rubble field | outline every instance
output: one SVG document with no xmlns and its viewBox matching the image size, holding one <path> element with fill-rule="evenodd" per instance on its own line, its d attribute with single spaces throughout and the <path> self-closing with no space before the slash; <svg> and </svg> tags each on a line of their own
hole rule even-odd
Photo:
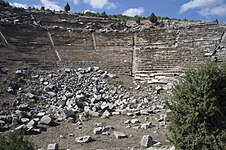
<svg viewBox="0 0 226 150">
<path fill-rule="evenodd" d="M 166 114 L 166 98 L 163 99 L 162 97 L 170 94 L 158 87 L 152 88 L 142 86 L 135 81 L 132 87 L 126 86 L 122 80 L 116 75 L 100 69 L 99 67 L 93 67 L 74 69 L 67 68 L 54 71 L 42 71 L 26 67 L 12 71 L 11 73 L 9 69 L 1 68 L 1 77 L 4 87 L 0 92 L 5 94 L 5 98 L 11 97 L 11 101 L 2 101 L 0 116 L 0 130 L 3 131 L 9 130 L 13 125 L 16 125 L 16 130 L 21 130 L 25 132 L 27 138 L 34 144 L 36 148 L 46 148 L 52 144 L 56 143 L 56 146 L 62 149 L 122 149 L 156 147 L 161 147 L 168 148 L 170 144 L 166 135 L 166 127 L 167 123 Z"/>
</svg>

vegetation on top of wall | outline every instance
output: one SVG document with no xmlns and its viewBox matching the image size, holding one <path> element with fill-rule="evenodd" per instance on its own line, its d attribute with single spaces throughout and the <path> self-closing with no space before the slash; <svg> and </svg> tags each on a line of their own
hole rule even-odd
<svg viewBox="0 0 226 150">
<path fill-rule="evenodd" d="M 70 11 L 70 6 L 67 2 L 64 8 L 65 12 L 69 13 L 67 12 Z"/>
<path fill-rule="evenodd" d="M 128 16 L 120 14 L 116 15 L 107 15 L 105 11 L 101 13 L 96 12 L 98 13 L 91 12 L 87 12 L 83 14 L 84 16 L 97 17 L 112 19 L 125 20 L 123 21 L 129 20 L 133 20 L 137 22 L 138 24 L 142 21 L 140 20 L 146 20 L 152 17 L 154 17 L 152 16 L 147 17 L 137 16 L 139 15 L 133 16 Z M 155 23 L 160 19 L 162 18 L 158 16 L 156 16 L 154 14 L 154 16 L 155 17 L 150 20 L 154 19 L 153 22 Z M 155 13 L 151 13 L 153 14 Z"/>
<path fill-rule="evenodd" d="M 194 22 L 197 21 L 201 21 L 199 20 L 193 20 L 181 19 L 165 17 L 157 16 L 153 13 L 151 13 L 151 15 L 146 17 L 142 16 L 128 16 L 121 14 L 113 15 L 109 15 L 104 11 L 101 13 L 97 12 L 93 12 L 87 11 L 89 12 L 81 13 L 73 13 L 77 15 L 78 14 L 84 16 L 94 17 L 98 17 L 106 19 L 106 18 L 111 19 L 115 19 L 124 21 L 129 20 L 133 20 L 137 22 L 139 25 L 142 20 L 149 20 L 151 22 L 156 24 L 161 23 L 162 20 L 169 20 L 186 21 L 190 21 Z M 28 10 L 34 10 L 38 11 L 39 10 L 46 11 L 54 13 L 56 11 L 54 10 L 45 9 L 45 7 L 43 6 L 40 8 L 30 7 L 29 5 Z M 1 8 L 5 7 L 10 6 L 9 3 L 4 0 L 0 0 L 0 8 Z M 67 2 L 64 8 L 64 12 L 63 10 L 58 11 L 62 13 L 67 12 L 67 14 L 70 10 L 71 9 L 69 4 Z M 214 23 L 219 23 L 218 19 L 211 21 Z M 19 9 L 24 9 L 22 8 L 16 8 Z"/>
<path fill-rule="evenodd" d="M 0 8 L 1 8 L 5 7 L 10 6 L 9 3 L 4 0 L 0 0 Z"/>
<path fill-rule="evenodd" d="M 150 21 L 153 23 L 157 23 L 158 19 L 156 15 L 153 13 L 147 18 L 149 18 L 149 22 Z"/>
<path fill-rule="evenodd" d="M 226 94 L 226 65 L 218 66 L 212 62 L 208 62 L 200 66 L 196 69 L 191 69 L 187 71 L 185 76 L 180 78 L 173 88 L 173 97 L 168 105 L 171 111 L 168 114 L 169 123 L 168 128 L 170 132 L 170 137 L 173 144 L 175 145 L 176 149 L 203 150 L 214 150 L 216 149 L 221 150 L 226 149 Z"/>
</svg>

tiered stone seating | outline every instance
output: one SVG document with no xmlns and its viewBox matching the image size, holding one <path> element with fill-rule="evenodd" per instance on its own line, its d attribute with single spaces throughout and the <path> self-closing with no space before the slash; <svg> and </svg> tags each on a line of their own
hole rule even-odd
<svg viewBox="0 0 226 150">
<path fill-rule="evenodd" d="M 173 45 L 174 43 L 175 37 L 176 39 L 177 30 L 169 29 L 159 28 L 161 29 L 153 29 L 149 31 L 144 31 L 137 34 L 136 45 L 136 46 L 141 47 L 145 46 L 156 47 L 168 47 Z"/>
<path fill-rule="evenodd" d="M 219 27 L 215 25 L 207 25 L 203 26 L 193 26 L 184 29 L 180 32 L 178 40 L 178 47 L 181 51 L 181 59 L 186 60 L 185 63 L 188 65 L 189 64 L 195 66 L 199 64 L 207 59 L 210 59 L 212 55 L 213 56 L 219 45 L 222 34 L 224 30 L 224 28 L 223 27 Z"/>
<path fill-rule="evenodd" d="M 92 37 L 91 33 L 87 32 L 77 31 L 68 30 L 60 29 L 50 29 L 49 31 L 51 35 L 55 45 L 59 51 L 65 52 L 64 51 L 66 50 L 62 50 L 65 48 L 63 47 L 67 47 L 67 49 L 71 49 L 71 51 L 84 50 L 84 51 L 89 50 L 94 50 L 93 40 Z"/>
<path fill-rule="evenodd" d="M 164 73 L 169 72 L 167 73 L 178 71 L 179 65 L 181 61 L 180 59 L 180 55 L 177 50 L 177 49 L 172 47 L 176 38 L 176 35 L 177 31 L 175 30 L 158 29 L 154 29 L 147 32 L 143 32 L 138 34 L 136 39 L 136 47 L 138 48 L 137 53 L 137 68 L 135 77 L 136 76 L 144 76 L 141 74 L 146 74 L 148 75 L 154 73 Z"/>
<path fill-rule="evenodd" d="M 148 32 L 142 32 L 137 35 L 136 45 L 138 49 L 137 52 L 137 69 L 135 75 L 135 79 L 144 80 L 148 80 L 152 83 L 157 83 L 152 81 L 156 76 L 163 75 L 168 77 L 171 76 L 179 75 L 185 68 L 194 67 L 199 64 L 208 59 L 211 59 L 211 56 L 215 55 L 217 48 L 224 39 L 226 43 L 226 40 L 222 36 L 223 32 L 224 34 L 225 27 L 218 26 L 214 25 L 192 25 L 188 27 L 175 29 L 153 29 Z M 220 53 L 225 56 L 226 53 L 221 48 Z"/>
<path fill-rule="evenodd" d="M 96 45 L 97 50 L 102 50 L 107 51 L 109 50 L 121 51 L 122 55 L 127 53 L 127 51 L 132 49 L 133 43 L 133 36 L 135 36 L 131 33 L 115 33 L 111 32 L 113 33 L 95 33 Z"/>
<path fill-rule="evenodd" d="M 55 47 L 59 54 L 63 62 L 70 62 L 74 64 L 74 66 L 88 66 L 92 63 L 92 66 L 98 66 L 103 67 L 110 71 L 114 73 L 123 74 L 131 74 L 132 62 L 131 58 L 132 54 L 132 37 L 123 36 L 122 34 L 116 35 L 118 34 L 98 33 L 94 33 L 93 37 L 91 32 L 72 31 L 57 29 L 50 29 L 49 31 L 54 42 L 56 47 Z"/>
<path fill-rule="evenodd" d="M 5 47 L 4 42 L 0 37 L 0 58 L 2 62 L 9 61 L 24 61 L 36 66 L 43 66 L 44 68 L 53 64 L 58 61 L 56 54 L 58 52 L 63 64 L 77 67 L 100 66 L 114 73 L 131 75 L 132 72 L 136 79 L 144 80 L 148 80 L 152 83 L 167 83 L 165 79 L 172 80 L 167 77 L 173 77 L 180 74 L 185 68 L 194 67 L 207 59 L 211 59 L 216 56 L 217 61 L 226 61 L 226 41 L 225 26 L 221 25 L 204 23 L 200 24 L 193 23 L 182 26 L 168 27 L 158 27 L 133 33 L 129 31 L 121 32 L 126 27 L 117 20 L 111 20 L 100 18 L 72 15 L 56 12 L 57 14 L 50 12 L 42 12 L 30 11 L 21 13 L 22 17 L 15 14 L 15 19 L 20 18 L 25 21 L 21 23 L 15 24 L 13 19 L 9 22 L 5 21 L 0 27 L 0 31 L 2 32 L 9 44 Z M 109 27 L 120 32 L 98 33 Z M 7 15 L 3 14 L 0 16 L 4 18 Z M 54 45 L 50 42 L 52 37 Z M 39 26 L 38 19 L 42 27 Z"/>
<path fill-rule="evenodd" d="M 56 57 L 52 49 L 51 50 L 50 40 L 48 39 L 48 35 L 46 30 L 42 28 L 26 25 L 16 25 L 8 24 L 10 25 L 3 26 L 1 27 L 2 33 L 8 42 L 9 44 L 5 47 L 0 48 L 0 55 L 2 60 L 13 61 L 21 61 L 26 62 L 31 65 L 33 65 L 38 67 L 42 66 L 44 68 L 42 69 L 49 68 L 52 66 L 52 62 L 56 61 Z"/>
</svg>

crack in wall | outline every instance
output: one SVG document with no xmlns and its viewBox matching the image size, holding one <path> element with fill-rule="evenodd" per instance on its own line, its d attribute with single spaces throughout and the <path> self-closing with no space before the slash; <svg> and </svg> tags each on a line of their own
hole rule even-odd
<svg viewBox="0 0 226 150">
<path fill-rule="evenodd" d="M 222 41 L 226 40 L 226 28 L 224 28 L 224 30 L 219 41 L 219 44 L 222 44 Z"/>
<path fill-rule="evenodd" d="M 8 42 L 0 30 L 0 35 L 5 44 L 8 45 Z"/>
<path fill-rule="evenodd" d="M 96 50 L 96 42 L 94 33 L 92 33 L 92 37 L 94 49 Z"/>
<path fill-rule="evenodd" d="M 176 47 L 178 47 L 178 43 L 179 37 L 181 31 L 178 29 L 176 34 L 175 41 L 172 47 L 178 48 Z"/>
<path fill-rule="evenodd" d="M 132 40 L 132 76 L 135 76 L 137 69 L 137 50 L 136 45 L 137 35 L 135 32 Z"/>
<path fill-rule="evenodd" d="M 219 42 L 215 47 L 215 48 L 212 53 L 211 60 L 216 62 L 222 59 L 221 54 L 223 47 L 224 49 L 226 45 L 226 29 L 225 27 L 222 33 L 218 42 Z M 224 41 L 225 43 L 223 43 Z M 220 59 L 219 57 L 220 55 Z"/>
<path fill-rule="evenodd" d="M 58 59 L 58 61 L 61 61 L 61 58 L 56 48 L 53 40 L 51 35 L 49 31 L 48 32 L 48 36 L 52 45 L 52 47 Z"/>
</svg>

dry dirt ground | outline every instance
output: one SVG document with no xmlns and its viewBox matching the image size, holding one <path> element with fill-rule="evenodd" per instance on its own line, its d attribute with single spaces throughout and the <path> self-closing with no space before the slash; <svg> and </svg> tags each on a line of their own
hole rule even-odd
<svg viewBox="0 0 226 150">
<path fill-rule="evenodd" d="M 48 144 L 53 143 L 59 143 L 59 149 L 66 149 L 75 150 L 79 149 L 83 150 L 100 149 L 122 149 L 120 150 L 129 149 L 145 149 L 140 146 L 140 142 L 143 135 L 151 135 L 155 141 L 159 142 L 165 146 L 170 146 L 169 142 L 166 135 L 166 129 L 163 127 L 159 127 L 159 124 L 156 119 L 158 116 L 156 114 L 152 116 L 148 116 L 149 120 L 145 122 L 145 116 L 140 116 L 136 117 L 143 123 L 150 121 L 155 126 L 149 129 L 139 129 L 133 128 L 135 124 L 130 127 L 131 128 L 126 128 L 127 125 L 123 122 L 129 119 L 134 119 L 134 117 L 124 116 L 121 115 L 117 116 L 112 116 L 109 118 L 93 118 L 90 120 L 83 122 L 81 126 L 75 123 L 71 123 L 61 122 L 60 125 L 53 127 L 48 127 L 46 131 L 36 135 L 31 135 L 27 136 L 29 140 L 33 143 L 36 148 L 46 148 Z M 97 134 L 97 135 L 93 133 L 93 129 L 95 128 L 97 123 L 101 123 L 105 126 L 110 125 L 115 129 L 109 131 L 111 135 L 105 135 Z M 80 144 L 75 142 L 75 137 L 85 136 L 87 135 L 91 136 L 94 140 L 93 142 Z M 121 139 L 116 139 L 112 131 L 118 131 L 123 132 L 129 137 Z"/>
</svg>

